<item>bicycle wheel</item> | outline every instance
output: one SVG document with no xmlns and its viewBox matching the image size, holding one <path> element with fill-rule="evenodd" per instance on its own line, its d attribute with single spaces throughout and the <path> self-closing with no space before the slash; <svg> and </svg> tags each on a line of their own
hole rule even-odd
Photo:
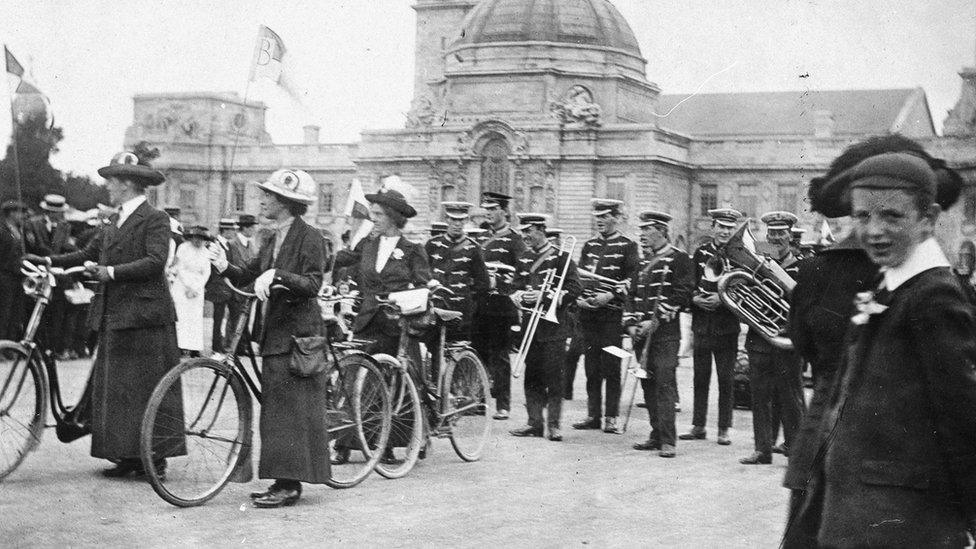
<svg viewBox="0 0 976 549">
<path fill-rule="evenodd" d="M 242 456 L 249 452 L 252 436 L 252 410 L 250 394 L 232 368 L 225 364 L 207 358 L 195 358 L 181 362 L 166 374 L 156 386 L 145 411 L 141 428 L 140 453 L 150 484 L 159 496 L 175 506 L 188 507 L 200 505 L 212 498 L 224 487 L 234 473 Z M 164 471 L 153 464 L 162 459 L 167 460 Z"/>
<path fill-rule="evenodd" d="M 48 396 L 40 363 L 36 359 L 31 360 L 29 353 L 22 345 L 12 341 L 0 341 L 0 480 L 6 477 L 18 467 L 26 457 L 40 442 L 45 422 Z"/>
<path fill-rule="evenodd" d="M 464 349 L 452 355 L 445 353 L 447 365 L 445 375 L 444 390 L 448 392 L 444 399 L 444 410 L 446 422 L 450 427 L 450 438 L 452 446 L 460 458 L 466 461 L 476 461 L 480 458 L 489 437 L 491 424 L 487 412 L 487 405 L 489 390 L 488 378 L 485 368 L 475 352 L 469 349 Z"/>
<path fill-rule="evenodd" d="M 380 365 L 390 393 L 391 407 L 391 432 L 384 454 L 376 465 L 376 471 L 385 478 L 394 479 L 403 477 L 413 468 L 417 461 L 423 444 L 424 428 L 422 410 L 419 394 L 413 378 L 404 370 L 396 359 L 389 355 L 380 354 L 373 357 Z"/>
<path fill-rule="evenodd" d="M 390 433 L 390 398 L 384 379 L 374 360 L 366 354 L 357 353 L 343 356 L 329 373 L 328 417 L 330 425 L 329 429 L 330 477 L 325 483 L 332 488 L 341 489 L 353 487 L 363 481 L 375 467 L 387 443 Z"/>
</svg>

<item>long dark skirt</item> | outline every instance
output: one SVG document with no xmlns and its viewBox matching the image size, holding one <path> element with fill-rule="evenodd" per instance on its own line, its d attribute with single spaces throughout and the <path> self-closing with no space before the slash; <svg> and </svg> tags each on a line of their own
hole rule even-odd
<svg viewBox="0 0 976 549">
<path fill-rule="evenodd" d="M 92 441 L 91 456 L 99 458 L 112 459 L 139 458 L 141 421 L 147 404 L 159 380 L 180 361 L 176 339 L 175 324 L 161 327 L 101 331 L 92 377 Z M 161 432 L 182 433 L 183 417 L 182 403 L 177 392 L 170 392 L 159 413 L 157 421 Z M 175 435 L 171 440 L 159 440 L 157 457 L 186 455 L 185 441 Z"/>
<path fill-rule="evenodd" d="M 262 403 L 260 419 L 261 445 L 259 467 L 259 477 L 265 479 L 288 479 L 317 484 L 323 484 L 330 476 L 329 437 L 326 410 L 327 400 L 326 387 L 327 377 L 325 373 L 309 377 L 296 377 L 288 372 L 290 357 L 289 353 L 263 357 L 261 381 L 262 387 Z"/>
</svg>

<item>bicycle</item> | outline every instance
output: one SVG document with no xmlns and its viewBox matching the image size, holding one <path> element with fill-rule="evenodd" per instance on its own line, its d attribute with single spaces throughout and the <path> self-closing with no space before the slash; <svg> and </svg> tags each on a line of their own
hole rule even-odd
<svg viewBox="0 0 976 549">
<path fill-rule="evenodd" d="M 372 355 L 382 367 L 391 395 L 392 430 L 385 458 L 375 465 L 377 472 L 386 478 L 394 479 L 405 476 L 419 460 L 421 449 L 429 446 L 432 438 L 448 438 L 458 456 L 464 461 L 472 462 L 480 459 L 490 434 L 491 423 L 487 413 L 489 386 L 487 371 L 474 349 L 465 341 L 446 341 L 447 328 L 462 317 L 461 313 L 430 306 L 426 312 L 418 315 L 404 315 L 394 299 L 381 301 L 390 316 L 400 319 L 401 331 L 397 358 L 386 354 Z M 420 355 L 419 339 L 409 324 L 424 315 L 431 329 L 437 327 L 439 342 L 435 356 L 424 360 Z M 439 291 L 451 292 L 443 287 L 437 287 L 429 293 L 433 300 Z M 439 372 L 432 372 L 431 359 L 440 365 Z"/>
<path fill-rule="evenodd" d="M 250 456 L 252 448 L 252 398 L 261 403 L 260 369 L 249 341 L 242 345 L 251 366 L 247 369 L 238 352 L 250 315 L 238 318 L 228 346 L 232 351 L 221 360 L 194 358 L 182 361 L 162 378 L 153 392 L 143 418 L 141 430 L 141 457 L 150 483 L 157 494 L 168 503 L 181 507 L 200 506 L 218 494 L 228 482 L 249 482 L 253 476 Z M 374 468 L 379 459 L 390 433 L 390 403 L 380 370 L 372 359 L 358 355 L 339 361 L 330 341 L 325 352 L 330 364 L 326 373 L 328 409 L 322 411 L 328 417 L 330 438 L 328 449 L 332 470 L 327 485 L 333 488 L 349 488 L 362 482 Z M 168 455 L 185 443 L 185 455 L 168 459 L 164 472 L 153 466 L 156 454 Z M 250 311 L 256 300 L 255 294 L 242 291 L 225 281 L 232 290 L 245 298 L 243 311 Z M 182 402 L 182 417 L 166 417 L 165 407 L 174 400 Z M 179 424 L 179 428 L 167 428 L 166 420 Z M 271 289 L 276 292 L 284 287 L 276 286 Z"/>
<path fill-rule="evenodd" d="M 23 339 L 19 342 L 8 340 L 0 341 L 0 481 L 11 474 L 40 443 L 46 423 L 46 417 L 49 401 L 59 440 L 68 442 L 86 434 L 85 428 L 74 421 L 74 408 L 65 406 L 61 392 L 56 359 L 36 337 L 45 310 L 50 302 L 57 277 L 64 277 L 83 272 L 86 268 L 82 266 L 65 269 L 34 265 L 25 261 L 22 270 L 25 277 L 23 284 L 25 293 L 36 301 L 26 326 Z"/>
</svg>

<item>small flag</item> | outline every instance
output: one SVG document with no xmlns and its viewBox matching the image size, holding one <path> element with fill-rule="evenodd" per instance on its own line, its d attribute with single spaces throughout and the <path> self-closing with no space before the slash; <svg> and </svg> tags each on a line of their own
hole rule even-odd
<svg viewBox="0 0 976 549">
<path fill-rule="evenodd" d="M 277 84 L 281 80 L 283 61 L 286 50 L 282 39 L 268 27 L 260 25 L 254 52 L 249 79 L 253 81 L 261 78 L 267 78 Z"/>
<path fill-rule="evenodd" d="M 819 244 L 823 246 L 828 246 L 836 243 L 836 240 L 826 219 L 824 219 L 821 226 L 820 231 L 820 235 Z"/>
<path fill-rule="evenodd" d="M 348 217 L 347 222 L 350 227 L 350 245 L 353 249 L 358 244 L 360 240 L 370 233 L 374 225 L 370 218 L 369 211 L 369 204 L 365 197 L 365 194 L 361 182 L 357 179 L 353 179 L 350 190 L 344 210 L 344 215 Z"/>
<path fill-rule="evenodd" d="M 6 71 L 8 73 L 21 78 L 25 72 L 23 67 L 16 59 L 6 46 L 4 46 L 5 55 Z"/>
</svg>

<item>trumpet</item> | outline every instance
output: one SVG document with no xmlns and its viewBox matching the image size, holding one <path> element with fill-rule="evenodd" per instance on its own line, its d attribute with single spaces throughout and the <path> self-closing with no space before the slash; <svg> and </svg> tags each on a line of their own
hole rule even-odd
<svg viewBox="0 0 976 549">
<path fill-rule="evenodd" d="M 744 245 L 748 224 L 744 224 L 721 250 L 722 256 L 734 269 L 719 276 L 717 283 L 718 294 L 722 302 L 743 322 L 750 326 L 773 346 L 785 350 L 793 349 L 793 343 L 787 335 L 791 293 L 796 283 L 780 266 L 769 258 L 761 257 Z"/>
<path fill-rule="evenodd" d="M 515 267 L 499 262 L 486 262 L 485 265 L 489 278 L 489 283 L 492 293 L 498 293 L 498 288 L 500 283 L 507 284 L 511 283 L 516 271 Z"/>
<path fill-rule="evenodd" d="M 617 280 L 597 274 L 595 272 L 584 269 L 577 269 L 583 286 L 582 298 L 586 299 L 592 297 L 599 292 L 608 292 L 614 294 L 621 293 L 626 294 L 629 289 L 631 279 Z M 611 304 L 606 307 L 610 309 L 621 309 L 621 305 Z"/>
<path fill-rule="evenodd" d="M 566 254 L 566 258 L 560 274 L 557 274 L 555 269 L 550 269 L 546 275 L 539 289 L 539 297 L 531 310 L 529 319 L 512 368 L 512 375 L 516 378 L 520 377 L 525 367 L 525 361 L 540 320 L 558 324 L 557 311 L 559 301 L 575 247 L 577 243 L 576 237 L 569 235 L 564 238 L 559 249 L 559 254 Z M 548 305 L 544 305 L 546 295 L 551 296 Z"/>
</svg>

